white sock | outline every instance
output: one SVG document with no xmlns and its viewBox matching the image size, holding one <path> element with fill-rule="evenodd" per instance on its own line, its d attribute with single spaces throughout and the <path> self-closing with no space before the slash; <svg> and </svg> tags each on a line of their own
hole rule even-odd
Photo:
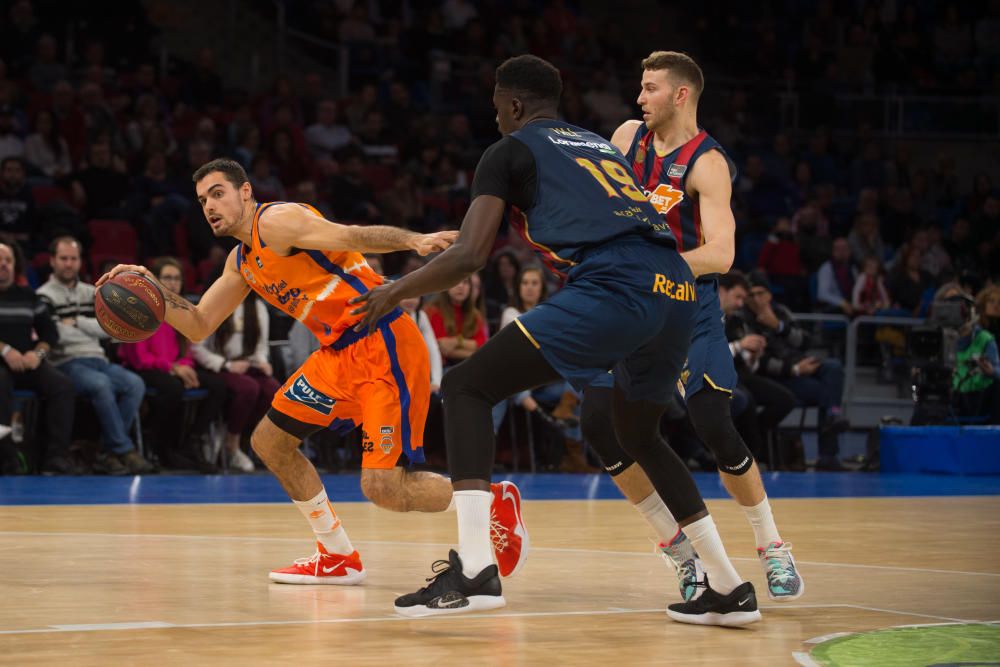
<svg viewBox="0 0 1000 667">
<path fill-rule="evenodd" d="M 755 535 L 756 543 L 759 548 L 766 548 L 771 542 L 781 542 L 767 497 L 765 496 L 764 500 L 756 506 L 743 506 L 742 508 L 746 515 L 751 525 Z"/>
<path fill-rule="evenodd" d="M 324 487 L 313 499 L 305 501 L 293 501 L 310 525 L 318 540 L 328 552 L 333 554 L 348 555 L 354 552 L 354 548 L 341 524 L 340 520 L 329 501 Z"/>
<path fill-rule="evenodd" d="M 711 516 L 706 516 L 683 527 L 683 531 L 698 553 L 705 571 L 709 578 L 709 584 L 712 589 L 723 595 L 728 594 L 743 582 L 727 556 L 725 549 L 713 520 Z"/>
<path fill-rule="evenodd" d="M 463 574 L 468 578 L 474 577 L 487 567 L 493 564 L 493 548 L 490 536 L 490 513 L 493 495 L 488 491 L 454 491 L 453 496 L 457 512 L 459 539 L 459 554 L 463 567 Z"/>
<path fill-rule="evenodd" d="M 679 526 L 658 494 L 654 491 L 643 500 L 633 506 L 653 529 L 663 544 L 669 544 L 679 531 Z"/>
</svg>

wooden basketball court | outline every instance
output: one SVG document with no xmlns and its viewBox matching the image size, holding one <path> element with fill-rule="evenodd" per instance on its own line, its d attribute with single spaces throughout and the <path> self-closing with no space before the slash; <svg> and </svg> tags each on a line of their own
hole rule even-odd
<svg viewBox="0 0 1000 667">
<path fill-rule="evenodd" d="M 48 506 L 0 507 L 0 567 L 5 574 L 0 612 L 0 664 L 143 664 L 297 664 L 392 665 L 459 664 L 776 665 L 795 664 L 816 637 L 904 625 L 998 621 L 1000 611 L 1000 498 L 777 499 L 772 501 L 784 538 L 793 542 L 807 591 L 800 600 L 780 606 L 767 600 L 748 525 L 734 503 L 722 500 L 708 502 L 739 570 L 756 585 L 765 620 L 744 630 L 681 625 L 666 618 L 664 604 L 679 600 L 672 572 L 653 552 L 652 534 L 624 500 L 526 501 L 524 510 L 534 548 L 522 573 L 505 583 L 506 608 L 488 614 L 409 620 L 393 614 L 392 599 L 421 585 L 434 559 L 445 557 L 456 536 L 453 514 L 394 514 L 363 503 L 341 503 L 336 506 L 368 569 L 368 581 L 357 587 L 304 587 L 268 583 L 267 570 L 311 554 L 313 546 L 305 524 L 291 504 Z"/>
</svg>

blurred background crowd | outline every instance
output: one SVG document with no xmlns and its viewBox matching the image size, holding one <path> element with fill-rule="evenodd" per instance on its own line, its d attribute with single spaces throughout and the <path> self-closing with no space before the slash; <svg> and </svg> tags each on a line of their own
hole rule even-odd
<svg viewBox="0 0 1000 667">
<path fill-rule="evenodd" d="M 469 185 L 481 151 L 498 138 L 491 101 L 494 69 L 505 57 L 528 52 L 550 59 L 563 71 L 565 120 L 608 136 L 620 122 L 636 116 L 640 60 L 655 49 L 686 50 L 702 64 L 707 82 L 698 117 L 738 164 L 733 200 L 738 233 L 731 319 L 750 328 L 730 327 L 734 354 L 752 376 L 767 376 L 782 388 L 843 362 L 845 339 L 836 322 L 803 330 L 803 341 L 787 347 L 768 326 L 786 313 L 928 318 L 937 302 L 952 299 L 966 309 L 954 328 L 974 345 L 978 330 L 1000 334 L 1000 303 L 993 287 L 1000 273 L 1000 191 L 995 173 L 1000 147 L 1000 3 L 915 0 L 674 4 L 629 0 L 618 2 L 335 0 L 271 1 L 90 3 L 18 0 L 0 3 L 0 243 L 0 340 L 11 345 L 26 325 L 31 333 L 0 370 L 0 445 L 8 472 L 41 466 L 52 472 L 133 472 L 153 469 L 253 470 L 246 438 L 284 374 L 315 344 L 259 301 L 249 301 L 214 339 L 192 346 L 165 328 L 145 345 L 113 348 L 83 322 L 92 316 L 92 292 L 82 288 L 115 262 L 145 262 L 175 291 L 196 296 L 213 281 L 234 241 L 214 238 L 195 201 L 190 173 L 211 158 L 230 155 L 246 167 L 258 201 L 304 201 L 341 223 L 397 225 L 423 231 L 458 227 L 469 202 Z M 453 289 L 409 305 L 439 359 L 432 384 L 503 325 L 559 287 L 535 265 L 526 243 L 504 229 L 487 269 Z M 548 469 L 593 470 L 578 423 L 579 398 L 565 388 L 548 388 L 497 408 L 497 429 L 510 423 L 508 464 L 519 454 Z M 778 424 L 802 400 L 745 386 L 748 438 L 762 458 Z M 860 338 L 860 355 L 892 381 L 907 371 L 906 331 L 885 325 Z M 1000 371 L 986 344 L 973 362 L 978 377 L 968 412 L 996 421 Z M 350 444 L 323 440 L 306 446 L 333 470 L 357 463 Z M 836 437 L 849 423 L 838 419 L 817 426 L 823 466 L 838 469 Z M 391 276 L 415 269 L 422 259 L 398 253 L 369 260 Z M 841 403 L 836 380 L 829 394 L 808 399 L 837 413 Z M 10 443 L 23 435 L 26 414 L 34 444 L 28 456 Z M 683 448 L 693 465 L 712 465 L 694 443 Z M 785 354 L 778 366 L 760 363 L 767 345 Z M 43 339 L 52 349 L 39 360 L 32 350 Z M 538 444 L 523 452 L 525 430 Z"/>
</svg>

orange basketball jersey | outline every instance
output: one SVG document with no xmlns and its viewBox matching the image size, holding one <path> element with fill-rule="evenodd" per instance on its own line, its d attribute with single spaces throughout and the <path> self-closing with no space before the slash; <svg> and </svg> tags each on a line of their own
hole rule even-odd
<svg viewBox="0 0 1000 667">
<path fill-rule="evenodd" d="M 331 345 L 362 318 L 349 314 L 355 307 L 347 305 L 349 300 L 383 283 L 383 279 L 367 263 L 361 253 L 349 251 L 294 250 L 288 257 L 276 254 L 261 240 L 259 232 L 259 218 L 269 207 L 286 202 L 271 202 L 258 205 L 252 224 L 251 245 L 242 244 L 237 255 L 237 267 L 250 287 L 269 303 L 301 322 L 317 337 L 322 346 Z M 317 215 L 321 215 L 313 206 L 297 203 Z"/>
</svg>

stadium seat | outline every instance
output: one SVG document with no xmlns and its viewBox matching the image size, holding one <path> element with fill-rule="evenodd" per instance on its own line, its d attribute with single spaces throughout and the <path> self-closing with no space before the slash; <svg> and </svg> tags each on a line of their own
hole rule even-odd
<svg viewBox="0 0 1000 667">
<path fill-rule="evenodd" d="M 101 266 L 106 261 L 111 260 L 123 263 L 135 263 L 138 258 L 138 244 L 136 234 L 131 224 L 125 220 L 108 219 L 100 220 L 95 219 L 88 222 L 87 227 L 93 242 L 89 254 L 92 273 L 95 276 L 99 275 Z"/>
<path fill-rule="evenodd" d="M 38 185 L 32 188 L 31 192 L 35 205 L 41 207 L 54 201 L 63 202 L 68 205 L 71 205 L 71 198 L 69 193 L 64 189 L 58 186 Z"/>
</svg>

